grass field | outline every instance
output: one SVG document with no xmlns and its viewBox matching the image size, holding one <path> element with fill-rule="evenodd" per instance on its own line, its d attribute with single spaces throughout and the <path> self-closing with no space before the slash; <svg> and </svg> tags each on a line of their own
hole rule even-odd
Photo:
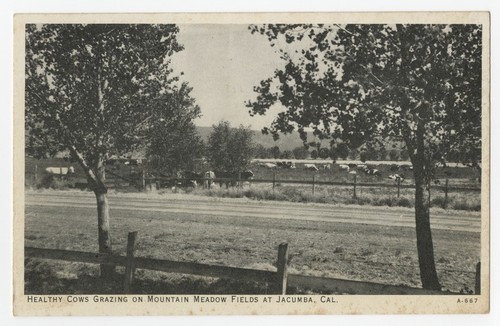
<svg viewBox="0 0 500 326">
<path fill-rule="evenodd" d="M 271 184 L 254 184 L 243 189 L 233 188 L 229 189 L 214 187 L 210 190 L 199 189 L 177 189 L 173 192 L 193 192 L 197 194 L 218 197 L 229 197 L 238 198 L 245 197 L 258 200 L 273 200 L 299 202 L 315 202 L 322 203 L 412 207 L 414 206 L 414 189 L 400 189 L 400 197 L 397 197 L 397 188 L 395 182 L 386 176 L 395 173 L 390 170 L 390 164 L 376 166 L 382 173 L 381 177 L 367 175 L 361 172 L 357 176 L 357 183 L 385 184 L 394 186 L 389 188 L 365 187 L 357 187 L 357 198 L 353 198 L 353 186 L 320 186 L 316 185 L 314 194 L 312 194 L 312 185 L 277 183 L 274 192 Z M 76 182 L 86 182 L 83 173 L 78 165 L 57 158 L 44 160 L 37 160 L 30 158 L 26 158 L 26 187 L 63 189 L 74 188 Z M 255 179 L 264 179 L 271 180 L 274 173 L 277 180 L 298 180 L 311 182 L 314 176 L 317 181 L 329 181 L 353 183 L 353 176 L 344 171 L 334 164 L 330 170 L 321 170 L 317 172 L 307 171 L 302 168 L 303 163 L 297 163 L 297 169 L 285 169 L 273 170 L 253 164 L 251 168 L 255 173 Z M 446 205 L 443 190 L 433 189 L 431 193 L 431 204 L 435 207 L 440 207 L 458 210 L 481 211 L 481 197 L 479 192 L 450 191 Z M 444 185 L 444 178 L 449 177 L 449 187 L 480 187 L 473 169 L 465 167 L 448 167 L 444 169 L 438 169 L 436 177 Z M 58 177 L 48 178 L 44 171 L 45 167 L 52 166 L 75 166 L 75 175 L 61 182 Z M 115 173 L 129 179 L 131 173 L 136 173 L 142 168 L 115 164 L 111 170 Z M 134 192 L 139 190 L 136 186 L 116 188 L 123 192 Z M 412 184 L 411 171 L 397 173 L 404 173 L 408 178 L 401 184 L 406 185 Z M 109 173 L 107 183 L 111 186 L 116 184 L 116 179 Z M 33 172 L 38 165 L 39 181 L 34 181 Z M 171 192 L 171 189 L 163 189 L 162 192 Z"/>
<path fill-rule="evenodd" d="M 179 213 L 166 215 L 158 212 L 145 211 L 115 210 L 111 207 L 111 232 L 114 251 L 125 254 L 127 232 L 135 230 L 139 231 L 137 252 L 138 256 L 260 269 L 274 270 L 278 243 L 288 242 L 291 259 L 290 273 L 377 282 L 397 285 L 420 286 L 414 228 L 402 227 L 260 218 L 228 217 Z M 96 209 L 64 207 L 42 207 L 26 206 L 25 245 L 44 248 L 54 248 L 97 252 Z M 111 293 L 119 291 L 121 283 L 102 285 L 97 277 L 98 271 L 97 266 L 75 263 L 53 262 L 28 259 L 26 263 L 26 293 Z M 480 256 L 479 233 L 434 230 L 433 234 L 438 273 L 444 289 L 456 292 L 474 288 L 474 267 Z M 263 285 L 224 281 L 206 278 L 185 276 L 155 272 L 138 271 L 138 280 L 134 291 L 154 293 L 264 293 L 268 290 Z M 294 289 L 292 293 L 301 293 L 301 289 Z"/>
</svg>

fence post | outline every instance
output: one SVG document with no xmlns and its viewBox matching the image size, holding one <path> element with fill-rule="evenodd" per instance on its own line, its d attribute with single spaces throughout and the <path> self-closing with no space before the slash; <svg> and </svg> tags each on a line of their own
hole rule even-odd
<svg viewBox="0 0 500 326">
<path fill-rule="evenodd" d="M 238 188 L 241 188 L 241 172 L 238 172 Z"/>
<path fill-rule="evenodd" d="M 445 183 L 445 195 L 444 204 L 444 208 L 447 208 L 448 200 L 448 190 L 449 180 L 447 176 Z"/>
<path fill-rule="evenodd" d="M 356 199 L 357 198 L 356 189 L 357 180 L 357 176 L 358 175 L 354 174 L 353 192 L 353 199 Z"/>
<path fill-rule="evenodd" d="M 280 243 L 278 250 L 277 270 L 276 289 L 276 294 L 286 295 L 287 284 L 288 252 L 288 243 Z"/>
<path fill-rule="evenodd" d="M 125 274 L 124 283 L 124 293 L 127 294 L 130 292 L 130 287 L 132 283 L 134 275 L 135 269 L 134 255 L 135 253 L 135 244 L 137 236 L 137 231 L 128 233 L 127 250 L 126 259 Z"/>
<path fill-rule="evenodd" d="M 64 179 L 63 178 L 62 166 L 61 168 L 60 166 L 60 180 Z"/>
<path fill-rule="evenodd" d="M 141 186 L 143 191 L 147 190 L 146 189 L 145 184 L 145 171 L 146 170 L 142 169 L 141 178 Z"/>
<path fill-rule="evenodd" d="M 34 180 L 37 181 L 38 177 L 38 165 L 35 165 L 34 170 Z"/>
<path fill-rule="evenodd" d="M 316 175 L 313 175 L 312 188 L 312 194 L 314 197 L 315 191 L 315 179 Z"/>
<path fill-rule="evenodd" d="M 273 182 L 272 187 L 273 193 L 274 195 L 275 186 L 276 174 L 277 173 L 273 172 Z"/>
<path fill-rule="evenodd" d="M 479 261 L 476 265 L 475 285 L 475 294 L 481 294 L 481 264 Z"/>
<path fill-rule="evenodd" d="M 400 196 L 400 191 L 401 179 L 399 176 L 397 179 L 397 198 L 401 197 Z"/>
</svg>

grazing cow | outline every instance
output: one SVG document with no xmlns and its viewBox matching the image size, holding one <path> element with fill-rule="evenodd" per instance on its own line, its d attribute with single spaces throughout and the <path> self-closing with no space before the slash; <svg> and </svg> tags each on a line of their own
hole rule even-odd
<svg viewBox="0 0 500 326">
<path fill-rule="evenodd" d="M 181 176 L 183 180 L 177 182 L 177 185 L 185 187 L 197 187 L 198 183 L 201 183 L 201 179 L 203 178 L 203 174 L 194 172 L 195 171 L 184 171 L 181 175 Z"/>
<path fill-rule="evenodd" d="M 349 174 L 354 175 L 358 174 L 357 173 L 357 171 L 355 170 L 353 170 L 349 172 Z"/>
<path fill-rule="evenodd" d="M 215 173 L 212 171 L 206 171 L 204 174 L 204 178 L 209 180 L 204 180 L 204 187 L 206 188 L 210 188 L 213 182 L 211 179 L 214 179 L 215 177 Z"/>
<path fill-rule="evenodd" d="M 381 176 L 381 172 L 380 171 L 376 169 L 372 169 L 371 171 L 370 169 L 370 174 L 376 176 Z"/>
<path fill-rule="evenodd" d="M 400 170 L 400 169 L 399 165 L 395 164 L 392 164 L 390 167 L 390 171 L 392 172 L 396 172 Z"/>
<path fill-rule="evenodd" d="M 313 171 L 317 171 L 319 170 L 316 166 L 315 164 L 304 164 L 304 169 L 307 170 Z"/>
<path fill-rule="evenodd" d="M 229 179 L 224 181 L 219 181 L 219 185 L 222 187 L 223 184 L 225 184 L 227 189 L 231 183 L 232 187 L 236 185 L 238 179 L 242 181 L 247 181 L 253 179 L 254 175 L 254 174 L 251 170 L 247 170 L 239 173 L 237 172 L 233 172 L 215 171 L 215 174 L 216 178 Z"/>
<path fill-rule="evenodd" d="M 405 176 L 403 175 L 397 174 L 393 174 L 389 176 L 388 177 L 388 178 L 397 182 L 399 180 L 401 182 L 403 182 L 405 180 Z"/>
<path fill-rule="evenodd" d="M 330 164 L 326 164 L 322 166 L 323 170 L 330 170 L 331 166 Z"/>
<path fill-rule="evenodd" d="M 413 170 L 413 166 L 411 165 L 401 165 L 400 168 L 401 170 L 406 171 L 411 170 L 409 171 Z"/>
<path fill-rule="evenodd" d="M 341 169 L 347 171 L 345 172 L 349 172 L 350 170 L 350 169 L 349 165 L 344 164 L 340 164 L 339 167 Z"/>
<path fill-rule="evenodd" d="M 295 164 L 293 162 L 289 161 L 281 161 L 276 163 L 278 168 L 293 169 L 295 169 Z"/>
<path fill-rule="evenodd" d="M 62 176 L 73 174 L 75 173 L 74 167 L 72 166 L 68 167 L 70 168 L 64 167 L 48 167 L 44 170 L 49 174 L 54 175 L 64 175 Z"/>
<path fill-rule="evenodd" d="M 367 166 L 365 165 L 358 165 L 357 168 L 357 170 L 361 170 L 362 171 L 366 170 Z"/>
<path fill-rule="evenodd" d="M 273 163 L 262 163 L 258 165 L 261 166 L 265 167 L 269 169 L 276 169 L 277 167 L 277 165 Z"/>
</svg>

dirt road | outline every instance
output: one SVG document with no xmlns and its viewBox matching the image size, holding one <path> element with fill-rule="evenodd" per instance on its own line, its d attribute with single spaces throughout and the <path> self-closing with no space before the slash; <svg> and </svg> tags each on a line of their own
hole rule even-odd
<svg viewBox="0 0 500 326">
<path fill-rule="evenodd" d="M 110 206 L 112 210 L 131 210 L 157 212 L 187 213 L 229 217 L 233 216 L 238 217 L 285 219 L 329 222 L 334 223 L 348 223 L 404 227 L 415 228 L 413 209 L 382 207 L 347 206 L 342 207 L 330 205 L 315 205 L 285 202 L 256 201 L 195 196 L 167 196 L 139 194 L 109 194 Z M 31 206 L 69 207 L 82 208 L 95 208 L 95 199 L 91 193 L 79 192 L 46 192 L 42 193 L 27 192 L 25 204 Z M 433 229 L 474 232 L 479 234 L 481 221 L 479 213 L 460 212 L 456 214 L 452 212 L 431 213 L 431 223 Z"/>
</svg>

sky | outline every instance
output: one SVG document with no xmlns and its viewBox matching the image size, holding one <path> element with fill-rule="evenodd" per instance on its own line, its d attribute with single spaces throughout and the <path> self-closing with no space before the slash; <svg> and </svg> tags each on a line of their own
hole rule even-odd
<svg viewBox="0 0 500 326">
<path fill-rule="evenodd" d="M 177 40 L 184 46 L 184 50 L 175 54 L 172 58 L 173 69 L 177 74 L 185 72 L 181 79 L 188 82 L 193 89 L 192 94 L 201 109 L 202 117 L 194 122 L 200 126 L 211 126 L 222 120 L 227 120 L 234 126 L 244 125 L 257 129 L 270 125 L 279 108 L 272 109 L 264 116 L 250 117 L 244 102 L 257 97 L 252 88 L 259 84 L 261 80 L 271 77 L 275 69 L 283 66 L 284 64 L 265 37 L 258 34 L 251 34 L 247 25 L 189 24 L 191 25 L 179 25 L 180 29 Z"/>
</svg>

